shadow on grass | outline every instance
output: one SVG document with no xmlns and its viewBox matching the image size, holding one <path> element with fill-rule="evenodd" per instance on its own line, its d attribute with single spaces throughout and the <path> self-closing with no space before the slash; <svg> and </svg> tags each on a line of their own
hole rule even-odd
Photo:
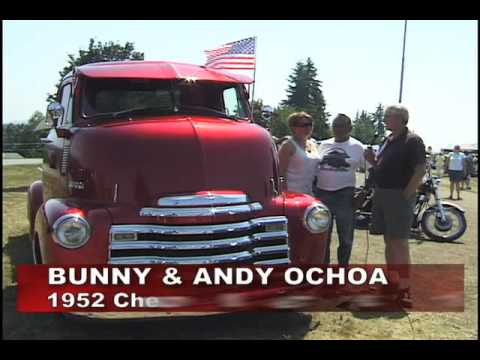
<svg viewBox="0 0 480 360">
<path fill-rule="evenodd" d="M 391 312 L 387 313 L 383 312 L 352 312 L 352 316 L 356 318 L 365 320 L 382 318 L 391 319 L 401 319 L 407 316 L 408 315 L 405 311 L 401 310 L 397 311 L 399 312 Z"/>
<path fill-rule="evenodd" d="M 453 241 L 444 241 L 440 240 L 432 239 L 426 236 L 423 232 L 419 231 L 412 231 L 409 237 L 409 239 L 411 239 L 418 240 L 414 243 L 419 245 L 425 242 L 439 243 L 444 244 L 453 244 L 462 245 L 465 243 L 457 240 Z"/>
<path fill-rule="evenodd" d="M 20 186 L 18 187 L 10 187 L 1 189 L 6 193 L 11 192 L 27 192 L 29 188 L 29 186 Z"/>
<path fill-rule="evenodd" d="M 353 317 L 366 320 L 371 319 L 379 318 L 396 319 L 400 319 L 408 315 L 402 306 L 394 300 L 384 295 L 364 294 L 364 295 L 353 297 L 342 303 L 337 307 L 351 313 Z"/>
<path fill-rule="evenodd" d="M 245 313 L 214 315 L 202 317 L 195 317 L 134 320 L 92 320 L 69 318 L 53 313 L 21 313 L 16 311 L 17 286 L 13 285 L 3 290 L 3 330 L 5 339 L 301 339 L 310 331 L 311 321 L 311 315 L 295 312 L 279 312 Z M 10 258 L 10 266 L 32 263 L 29 234 L 25 234 L 20 236 L 10 237 L 4 249 L 5 254 Z"/>
<path fill-rule="evenodd" d="M 31 247 L 31 242 L 29 234 L 24 234 L 17 236 L 10 236 L 7 243 L 3 249 L 4 253 L 10 258 L 10 263 L 13 268 L 15 265 L 24 264 L 33 264 L 32 252 Z"/>
</svg>

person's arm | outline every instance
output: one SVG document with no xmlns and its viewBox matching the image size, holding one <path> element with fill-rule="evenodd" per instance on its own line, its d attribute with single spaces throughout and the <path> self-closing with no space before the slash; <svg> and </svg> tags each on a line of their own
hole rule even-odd
<svg viewBox="0 0 480 360">
<path fill-rule="evenodd" d="M 462 159 L 463 169 L 464 175 L 468 174 L 468 165 L 467 158 L 465 155 Z"/>
<path fill-rule="evenodd" d="M 288 185 L 286 173 L 287 173 L 288 166 L 292 155 L 295 153 L 295 149 L 292 144 L 288 141 L 281 146 L 278 152 L 279 160 L 279 170 L 280 176 L 284 178 L 284 180 L 285 188 L 288 189 Z"/>
<path fill-rule="evenodd" d="M 406 199 L 410 199 L 416 192 L 417 189 L 422 182 L 424 176 L 426 172 L 426 156 L 425 147 L 423 141 L 419 138 L 410 144 L 409 149 L 409 161 L 415 165 L 413 174 L 409 182 L 403 191 L 403 194 Z"/>
<path fill-rule="evenodd" d="M 367 148 L 364 152 L 364 156 L 366 161 L 367 161 L 374 167 L 377 165 L 375 155 L 372 149 L 371 148 Z"/>
<path fill-rule="evenodd" d="M 423 178 L 426 172 L 426 165 L 424 162 L 423 164 L 419 164 L 415 167 L 413 176 L 411 178 L 406 188 L 404 189 L 403 193 L 405 198 L 409 199 L 410 197 L 414 195 L 418 187 L 419 187 L 423 180 Z"/>
</svg>

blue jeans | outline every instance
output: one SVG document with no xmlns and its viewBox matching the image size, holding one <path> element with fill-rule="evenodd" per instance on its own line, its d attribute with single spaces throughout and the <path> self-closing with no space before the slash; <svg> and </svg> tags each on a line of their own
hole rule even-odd
<svg viewBox="0 0 480 360">
<path fill-rule="evenodd" d="M 354 236 L 354 214 L 353 203 L 354 187 L 348 187 L 335 191 L 327 191 L 316 188 L 314 188 L 314 195 L 318 198 L 328 207 L 332 215 L 332 223 L 329 229 L 325 260 L 325 264 L 330 264 L 330 251 L 331 235 L 333 228 L 333 220 L 335 220 L 339 241 L 337 252 L 338 264 L 346 265 L 349 263 Z"/>
</svg>

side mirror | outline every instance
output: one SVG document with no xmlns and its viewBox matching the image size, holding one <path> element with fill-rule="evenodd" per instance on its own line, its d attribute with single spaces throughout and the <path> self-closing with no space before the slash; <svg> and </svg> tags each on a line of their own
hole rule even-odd
<svg viewBox="0 0 480 360">
<path fill-rule="evenodd" d="M 58 123 L 58 120 L 63 117 L 64 110 L 63 106 L 59 103 L 58 102 L 54 102 L 54 103 L 49 104 L 47 108 L 47 116 L 46 114 L 47 124 L 48 124 L 52 127 L 56 127 Z"/>
</svg>

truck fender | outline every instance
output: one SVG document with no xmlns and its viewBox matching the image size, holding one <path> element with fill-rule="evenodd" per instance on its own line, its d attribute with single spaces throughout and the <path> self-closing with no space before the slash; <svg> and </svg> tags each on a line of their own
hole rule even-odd
<svg viewBox="0 0 480 360">
<path fill-rule="evenodd" d="M 30 234 L 30 238 L 33 240 L 35 220 L 36 215 L 39 209 L 43 203 L 43 182 L 40 180 L 33 182 L 30 186 L 28 190 L 27 197 L 27 215 L 29 223 Z"/>
<path fill-rule="evenodd" d="M 306 209 L 313 204 L 322 201 L 308 195 L 290 192 L 285 193 L 285 212 L 288 219 L 289 238 L 291 262 L 295 264 L 324 264 L 328 235 L 328 231 L 317 234 L 310 233 L 305 227 L 303 223 L 303 219 Z"/>
<path fill-rule="evenodd" d="M 68 199 L 53 198 L 46 201 L 41 205 L 37 213 L 35 221 L 35 231 L 38 238 L 39 254 L 40 252 L 43 264 L 66 264 L 81 263 L 87 264 L 106 263 L 108 259 L 109 239 L 108 235 L 112 220 L 108 212 L 104 207 L 94 206 L 74 202 Z M 53 225 L 62 215 L 80 212 L 90 224 L 92 229 L 91 238 L 85 245 L 77 249 L 66 249 L 55 243 L 53 236 Z"/>
</svg>

